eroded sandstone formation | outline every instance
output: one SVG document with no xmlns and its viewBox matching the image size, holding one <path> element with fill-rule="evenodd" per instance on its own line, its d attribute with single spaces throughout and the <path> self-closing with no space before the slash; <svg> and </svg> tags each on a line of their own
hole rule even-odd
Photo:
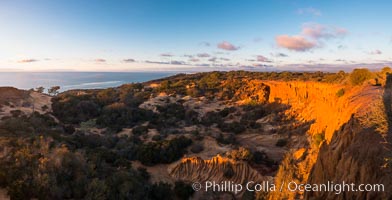
<svg viewBox="0 0 392 200">
<path fill-rule="evenodd" d="M 183 180 L 193 182 L 197 182 L 214 181 L 218 183 L 222 181 L 232 181 L 235 183 L 245 183 L 252 180 L 252 181 L 259 182 L 271 180 L 270 177 L 265 177 L 260 174 L 247 163 L 242 161 L 237 161 L 218 155 L 208 160 L 204 160 L 198 157 L 186 158 L 182 159 L 181 162 L 172 169 L 170 169 L 170 175 L 177 180 Z M 228 170 L 232 171 L 232 176 L 228 177 L 224 173 L 230 171 Z"/>
<path fill-rule="evenodd" d="M 309 127 L 300 143 L 291 145 L 291 149 L 281 163 L 277 174 L 274 178 L 275 184 L 279 185 L 283 182 L 295 181 L 297 183 L 323 183 L 327 181 L 339 182 L 343 181 L 357 184 L 364 183 L 380 183 L 389 184 L 391 175 L 390 168 L 381 168 L 387 164 L 385 160 L 390 156 L 387 144 L 382 144 L 385 139 L 372 127 L 366 127 L 362 125 L 359 119 L 369 114 L 372 110 L 373 103 L 383 95 L 383 87 L 370 85 L 353 87 L 336 84 L 294 81 L 285 82 L 281 81 L 251 81 L 246 89 L 255 95 L 240 91 L 236 92 L 244 102 L 261 99 L 288 105 L 289 109 L 284 112 L 286 116 L 293 117 L 300 122 L 309 122 Z M 236 176 L 232 180 L 239 182 L 253 179 L 262 180 L 267 178 L 244 163 L 238 163 L 218 157 L 210 160 L 203 160 L 199 158 L 186 158 L 170 172 L 174 178 L 188 181 L 227 180 L 223 175 L 228 162 L 234 167 Z M 310 193 L 284 191 L 270 192 L 268 199 L 336 199 L 337 197 L 334 193 L 322 192 Z M 390 193 L 358 192 L 339 195 L 339 199 L 363 199 L 386 198 L 390 197 Z M 322 135 L 322 141 L 315 142 L 314 136 Z M 344 90 L 344 95 L 337 95 L 338 90 Z M 384 190 L 391 190 L 390 186 Z"/>
<path fill-rule="evenodd" d="M 294 82 L 283 83 L 270 82 L 271 92 L 270 99 L 278 99 L 284 103 L 291 104 L 291 109 L 286 113 L 295 115 L 299 120 L 314 120 L 307 134 L 310 143 L 299 149 L 292 149 L 280 166 L 279 172 L 275 178 L 278 185 L 292 181 L 299 183 L 327 183 L 327 181 L 353 183 L 357 184 L 366 183 L 377 183 L 388 182 L 381 179 L 391 169 L 381 169 L 386 162 L 382 160 L 387 156 L 387 145 L 381 145 L 383 138 L 372 128 L 366 128 L 357 120 L 372 112 L 372 103 L 381 97 L 383 89 L 377 86 L 370 86 L 347 88 L 344 96 L 338 97 L 335 93 L 343 86 L 318 83 Z M 374 193 L 358 192 L 346 193 L 338 196 L 331 192 L 312 192 L 305 195 L 301 192 L 292 192 L 286 191 L 270 193 L 269 199 L 298 199 L 302 198 L 311 199 L 372 199 L 390 196 L 382 192 Z M 321 133 L 325 134 L 325 141 L 319 146 L 312 143 L 312 136 Z"/>
</svg>

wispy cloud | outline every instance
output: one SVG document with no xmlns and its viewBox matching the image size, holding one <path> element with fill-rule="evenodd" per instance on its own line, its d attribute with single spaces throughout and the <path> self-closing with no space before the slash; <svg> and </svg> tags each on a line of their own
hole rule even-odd
<svg viewBox="0 0 392 200">
<path fill-rule="evenodd" d="M 239 47 L 235 46 L 232 44 L 226 41 L 224 41 L 218 44 L 217 45 L 218 48 L 221 49 L 229 51 L 234 51 L 239 49 Z"/>
<path fill-rule="evenodd" d="M 348 62 L 346 60 L 342 59 L 337 59 L 334 61 L 339 62 Z"/>
<path fill-rule="evenodd" d="M 170 53 L 161 53 L 160 56 L 165 57 L 172 57 L 174 56 Z"/>
<path fill-rule="evenodd" d="M 228 58 L 220 57 L 219 59 L 223 61 L 230 61 L 230 59 Z"/>
<path fill-rule="evenodd" d="M 207 53 L 200 53 L 196 55 L 198 56 L 196 57 L 198 57 L 202 58 L 209 57 L 211 56 Z"/>
<path fill-rule="evenodd" d="M 297 13 L 300 15 L 306 15 L 321 16 L 322 14 L 320 10 L 310 7 L 306 8 L 301 8 L 297 10 Z"/>
<path fill-rule="evenodd" d="M 123 59 L 123 63 L 124 62 L 128 63 L 135 62 L 135 59 L 127 58 L 129 59 Z"/>
<path fill-rule="evenodd" d="M 183 57 L 192 58 L 193 56 L 194 55 L 184 54 Z"/>
<path fill-rule="evenodd" d="M 295 36 L 281 35 L 276 37 L 276 42 L 278 46 L 289 49 L 289 50 L 300 51 L 307 51 L 317 46 L 318 45 L 314 42 L 307 40 L 305 37 L 301 36 Z"/>
<path fill-rule="evenodd" d="M 344 37 L 348 32 L 346 29 L 338 27 L 333 27 L 319 24 L 315 23 L 307 23 L 303 25 L 302 30 L 302 35 L 305 36 L 312 38 L 316 40 L 323 39 L 327 39 L 340 37 Z"/>
<path fill-rule="evenodd" d="M 154 61 L 146 60 L 145 63 L 154 64 L 164 64 L 179 65 L 185 65 L 187 64 L 183 61 L 179 61 L 175 60 L 168 62 Z"/>
<path fill-rule="evenodd" d="M 288 55 L 283 53 L 272 53 L 269 55 L 276 57 L 288 57 Z"/>
<path fill-rule="evenodd" d="M 18 63 L 30 63 L 40 61 L 36 59 L 21 59 L 23 60 L 19 60 Z"/>
<path fill-rule="evenodd" d="M 262 38 L 258 37 L 256 38 L 254 38 L 253 41 L 255 43 L 261 42 L 262 40 Z"/>
<path fill-rule="evenodd" d="M 229 52 L 223 52 L 217 51 L 219 52 L 214 52 L 214 54 L 219 55 L 228 55 L 231 53 Z"/>
<path fill-rule="evenodd" d="M 255 67 L 261 68 L 259 67 L 265 68 L 274 67 L 272 65 L 260 64 L 253 64 L 254 68 Z"/>
<path fill-rule="evenodd" d="M 378 55 L 382 54 L 382 51 L 377 49 L 368 53 L 371 55 Z"/>
<path fill-rule="evenodd" d="M 212 62 L 216 62 L 217 58 L 215 57 L 211 57 L 213 58 L 208 59 L 208 61 Z"/>
<path fill-rule="evenodd" d="M 171 64 L 168 62 L 154 61 L 147 60 L 146 59 L 145 63 L 154 64 Z"/>
<path fill-rule="evenodd" d="M 271 62 L 269 59 L 264 56 L 260 55 L 257 55 L 257 61 L 260 62 Z"/>
<path fill-rule="evenodd" d="M 347 47 L 347 46 L 340 44 L 342 45 L 338 45 L 337 48 L 341 50 L 348 48 Z"/>
<path fill-rule="evenodd" d="M 201 42 L 200 45 L 208 47 L 212 45 L 208 42 Z"/>
<path fill-rule="evenodd" d="M 106 62 L 106 59 L 100 58 L 96 59 L 94 61 L 99 63 L 103 63 Z"/>
<path fill-rule="evenodd" d="M 190 58 L 189 61 L 192 62 L 199 62 L 200 60 L 201 59 L 194 58 Z"/>
<path fill-rule="evenodd" d="M 183 65 L 187 64 L 183 61 L 179 61 L 173 60 L 175 61 L 171 61 L 170 64 L 175 65 Z"/>
</svg>

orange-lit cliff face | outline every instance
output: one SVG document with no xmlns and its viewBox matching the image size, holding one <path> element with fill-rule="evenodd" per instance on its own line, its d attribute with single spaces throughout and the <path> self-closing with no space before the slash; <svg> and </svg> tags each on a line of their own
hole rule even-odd
<svg viewBox="0 0 392 200">
<path fill-rule="evenodd" d="M 338 84 L 334 84 L 311 82 L 269 82 L 265 83 L 270 87 L 270 103 L 279 99 L 282 103 L 290 105 L 292 107 L 287 112 L 288 115 L 294 115 L 298 119 L 308 121 L 314 120 L 307 134 L 313 135 L 311 134 L 325 133 L 325 138 L 328 144 L 333 136 L 334 131 L 338 130 L 341 126 L 349 120 L 352 114 L 356 113 L 367 106 L 373 100 L 382 94 L 382 88 L 380 87 L 369 86 L 365 87 L 347 88 Z M 340 89 L 344 89 L 345 93 L 340 97 L 336 94 Z"/>
<path fill-rule="evenodd" d="M 382 156 L 384 154 L 380 144 L 383 140 L 380 134 L 371 129 L 364 130 L 358 119 L 372 112 L 372 108 L 373 102 L 382 100 L 383 90 L 380 86 L 369 86 L 349 88 L 344 88 L 345 92 L 343 96 L 338 97 L 337 93 L 343 86 L 335 84 L 318 83 L 310 82 L 269 82 L 265 84 L 270 85 L 270 101 L 278 100 L 291 106 L 291 108 L 285 113 L 295 116 L 298 120 L 314 121 L 307 132 L 307 136 L 310 141 L 309 145 L 304 144 L 302 148 L 293 148 L 281 164 L 279 171 L 275 178 L 277 186 L 284 182 L 295 181 L 299 183 L 324 183 L 328 181 L 343 181 L 354 183 L 366 183 L 383 182 L 379 179 L 372 177 L 373 171 L 379 168 L 383 165 Z M 291 199 L 304 198 L 303 194 L 284 191 L 269 194 L 270 199 L 279 199 L 286 198 Z M 329 193 L 309 193 L 305 196 L 309 199 L 319 196 L 322 200 L 327 197 L 334 199 L 336 195 Z M 361 199 L 372 196 L 366 193 L 356 194 L 355 193 L 348 195 L 340 195 L 341 199 L 348 198 Z M 312 142 L 311 138 L 315 135 L 321 133 L 325 133 L 325 140 L 320 146 Z M 367 149 L 373 146 L 372 151 Z M 381 159 L 376 162 L 373 159 Z"/>
<path fill-rule="evenodd" d="M 237 93 L 241 97 L 239 103 L 245 103 L 253 100 L 275 102 L 289 105 L 289 109 L 284 112 L 287 117 L 293 117 L 299 122 L 309 122 L 310 126 L 304 132 L 303 139 L 299 139 L 291 144 L 288 153 L 281 163 L 278 172 L 274 178 L 276 186 L 283 182 L 287 183 L 293 181 L 300 183 L 319 183 L 330 181 L 346 180 L 355 183 L 373 183 L 379 181 L 382 173 L 378 173 L 379 178 L 375 178 L 370 175 L 385 162 L 378 159 L 376 163 L 372 158 L 382 158 L 387 156 L 379 143 L 383 141 L 382 137 L 372 129 L 363 129 L 359 119 L 371 112 L 373 103 L 381 100 L 384 89 L 380 86 L 363 86 L 351 87 L 339 84 L 293 81 L 286 82 L 282 81 L 270 81 L 250 80 L 245 90 Z M 232 162 L 237 166 L 236 171 L 239 177 L 245 177 L 248 181 L 259 176 L 254 175 L 248 176 L 252 170 L 244 163 L 240 164 L 219 157 L 211 160 L 203 160 L 198 158 L 185 159 L 173 169 L 172 175 L 178 179 L 191 180 L 214 178 L 224 180 L 222 173 L 225 163 Z M 336 198 L 328 193 L 297 193 L 284 190 L 270 193 L 268 199 L 291 199 L 320 197 L 321 198 Z M 362 197 L 375 197 L 365 193 L 358 195 L 341 195 L 342 198 L 364 199 Z M 323 136 L 320 142 L 314 142 L 317 135 Z M 368 154 L 365 148 L 369 148 L 373 145 L 373 150 Z M 344 90 L 343 94 L 337 94 L 340 89 Z M 334 175 L 338 166 L 339 175 Z M 368 138 L 373 142 L 367 143 Z M 260 175 L 264 179 L 269 179 Z"/>
</svg>

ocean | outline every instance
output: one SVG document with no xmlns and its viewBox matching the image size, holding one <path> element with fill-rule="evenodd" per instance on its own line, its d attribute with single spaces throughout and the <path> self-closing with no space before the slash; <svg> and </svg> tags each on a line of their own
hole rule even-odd
<svg viewBox="0 0 392 200">
<path fill-rule="evenodd" d="M 60 91 L 64 91 L 74 89 L 94 89 L 114 87 L 127 83 L 138 82 L 143 82 L 161 78 L 177 74 L 176 72 L 0 72 L 0 87 L 5 86 L 10 86 L 22 89 L 27 89 L 36 88 L 41 86 L 47 89 L 53 86 L 60 86 Z"/>
</svg>

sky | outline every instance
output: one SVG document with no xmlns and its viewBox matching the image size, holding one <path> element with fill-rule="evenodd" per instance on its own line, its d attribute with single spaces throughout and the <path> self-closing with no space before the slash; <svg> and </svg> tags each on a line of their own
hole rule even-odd
<svg viewBox="0 0 392 200">
<path fill-rule="evenodd" d="M 379 68 L 392 64 L 392 26 L 390 26 L 392 17 L 392 1 L 384 0 L 361 1 L 353 0 L 305 0 L 301 1 L 287 0 L 193 0 L 120 0 L 104 1 L 82 0 L 0 0 L 0 71 L 187 71 L 240 70 L 273 71 L 291 70 L 310 71 L 319 70 L 326 71 L 349 70 L 355 67 Z"/>
</svg>

